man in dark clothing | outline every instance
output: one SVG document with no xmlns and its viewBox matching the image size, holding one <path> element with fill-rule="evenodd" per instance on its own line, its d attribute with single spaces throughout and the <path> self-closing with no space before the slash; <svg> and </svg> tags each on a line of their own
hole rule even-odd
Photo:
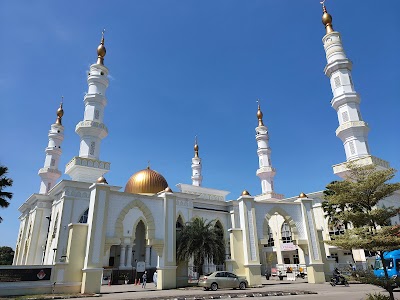
<svg viewBox="0 0 400 300">
<path fill-rule="evenodd" d="M 337 267 L 336 267 L 333 272 L 333 276 L 335 280 L 335 283 L 338 284 L 340 279 L 341 274 Z"/>
</svg>

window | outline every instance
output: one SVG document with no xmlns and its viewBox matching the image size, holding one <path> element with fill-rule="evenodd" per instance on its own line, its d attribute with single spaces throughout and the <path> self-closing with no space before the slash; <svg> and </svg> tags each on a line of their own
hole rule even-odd
<svg viewBox="0 0 400 300">
<path fill-rule="evenodd" d="M 282 238 L 282 242 L 285 243 L 291 243 L 292 241 L 292 236 L 289 224 L 285 222 L 286 223 L 283 223 L 281 231 Z"/>
<path fill-rule="evenodd" d="M 342 113 L 342 116 L 343 122 L 348 122 L 349 120 L 349 116 L 347 111 L 346 111 Z"/>
<path fill-rule="evenodd" d="M 338 76 L 334 78 L 335 87 L 337 88 L 341 86 L 341 84 L 340 77 Z"/>
<path fill-rule="evenodd" d="M 59 216 L 57 212 L 56 218 L 54 224 L 52 236 L 53 240 L 55 238 L 58 230 L 58 222 Z"/>
<path fill-rule="evenodd" d="M 329 225 L 329 233 L 331 240 L 334 240 L 334 236 L 343 235 L 345 232 L 345 226 L 341 223 L 332 223 L 332 221 Z"/>
<path fill-rule="evenodd" d="M 99 119 L 99 110 L 95 110 L 95 114 L 94 115 L 95 119 Z"/>
<path fill-rule="evenodd" d="M 267 232 L 268 240 L 267 247 L 272 247 L 274 246 L 274 242 L 273 233 L 270 227 L 268 225 L 268 234 Z"/>
<path fill-rule="evenodd" d="M 298 254 L 294 254 L 293 257 L 293 263 L 295 264 L 299 264 L 300 263 L 299 260 L 299 255 Z"/>
<path fill-rule="evenodd" d="M 88 215 L 89 207 L 81 216 L 78 222 L 79 223 L 87 223 L 88 219 Z"/>
<path fill-rule="evenodd" d="M 354 142 L 352 141 L 349 143 L 350 149 L 351 154 L 355 154 L 355 151 Z"/>
<path fill-rule="evenodd" d="M 91 142 L 89 151 L 90 155 L 94 155 L 95 149 L 95 142 Z"/>
<path fill-rule="evenodd" d="M 54 166 L 55 164 L 55 159 L 51 159 L 51 166 Z"/>
</svg>

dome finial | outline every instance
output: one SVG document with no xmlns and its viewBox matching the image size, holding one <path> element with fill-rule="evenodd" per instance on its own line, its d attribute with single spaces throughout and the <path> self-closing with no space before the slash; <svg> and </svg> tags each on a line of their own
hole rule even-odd
<svg viewBox="0 0 400 300">
<path fill-rule="evenodd" d="M 106 54 L 106 49 L 104 45 L 104 37 L 105 29 L 103 29 L 102 34 L 102 36 L 100 44 L 97 49 L 98 58 L 97 60 L 97 64 L 99 64 L 103 65 L 104 61 L 104 57 Z"/>
<path fill-rule="evenodd" d="M 257 99 L 258 107 L 257 115 L 258 121 L 258 126 L 264 126 L 262 118 L 263 118 L 263 113 L 261 112 L 260 105 L 260 101 L 261 100 Z"/>
<path fill-rule="evenodd" d="M 195 155 L 196 158 L 200 156 L 198 154 L 199 148 L 197 140 L 197 134 L 195 137 L 195 143 L 194 147 Z"/>
<path fill-rule="evenodd" d="M 64 114 L 63 107 L 63 98 L 64 98 L 62 95 L 62 101 L 61 99 L 60 105 L 56 113 L 57 114 L 57 118 L 55 124 L 62 125 L 62 118 Z"/>
<path fill-rule="evenodd" d="M 150 169 L 150 160 L 148 160 L 147 169 Z"/>
<path fill-rule="evenodd" d="M 326 8 L 325 3 L 326 0 L 321 1 L 323 2 L 319 2 L 322 4 L 323 14 L 322 18 L 322 22 L 325 26 L 326 30 L 326 34 L 328 34 L 334 31 L 333 27 L 332 26 L 332 16 L 328 13 Z"/>
</svg>

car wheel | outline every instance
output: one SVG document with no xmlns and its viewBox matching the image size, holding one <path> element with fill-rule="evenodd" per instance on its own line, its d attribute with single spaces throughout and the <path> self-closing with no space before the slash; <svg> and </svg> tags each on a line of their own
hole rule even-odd
<svg viewBox="0 0 400 300">
<path fill-rule="evenodd" d="M 218 287 L 217 283 L 212 283 L 211 285 L 211 289 L 212 291 L 216 291 L 218 288 Z"/>
<path fill-rule="evenodd" d="M 246 289 L 246 283 L 244 282 L 240 282 L 239 287 L 241 290 Z"/>
</svg>

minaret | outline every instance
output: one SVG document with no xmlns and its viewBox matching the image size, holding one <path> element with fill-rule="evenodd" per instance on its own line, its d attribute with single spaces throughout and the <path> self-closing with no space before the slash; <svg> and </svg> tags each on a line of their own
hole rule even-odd
<svg viewBox="0 0 400 300">
<path fill-rule="evenodd" d="M 99 160 L 100 152 L 100 148 L 101 140 L 108 135 L 108 130 L 103 122 L 104 114 L 104 109 L 107 103 L 106 94 L 106 90 L 109 84 L 108 75 L 108 68 L 104 66 L 104 57 L 106 54 L 106 49 L 104 45 L 104 32 L 103 30 L 101 42 L 97 49 L 98 58 L 96 63 L 91 65 L 87 80 L 88 84 L 88 91 L 84 97 L 85 108 L 84 119 L 77 124 L 75 130 L 80 137 L 80 145 L 79 156 L 73 158 L 66 166 L 65 173 L 69 175 L 74 181 L 94 182 L 110 170 L 110 163 Z"/>
<path fill-rule="evenodd" d="M 267 127 L 263 124 L 263 114 L 260 108 L 260 104 L 258 104 L 257 119 L 258 117 L 258 127 L 256 127 L 256 139 L 258 148 L 257 152 L 259 159 L 259 168 L 255 174 L 260 178 L 261 182 L 262 193 L 263 199 L 282 199 L 284 195 L 276 194 L 274 191 L 274 178 L 276 171 L 271 164 L 271 150 L 269 146 L 269 138 L 268 131 Z"/>
<path fill-rule="evenodd" d="M 61 102 L 59 107 L 56 113 L 57 114 L 57 118 L 54 124 L 52 124 L 48 135 L 49 140 L 47 148 L 45 149 L 46 155 L 44 166 L 39 170 L 38 174 L 41 178 L 41 181 L 39 193 L 41 194 L 45 194 L 52 188 L 53 188 L 57 180 L 61 175 L 61 173 L 58 169 L 59 160 L 62 153 L 61 146 L 62 142 L 64 138 L 64 128 L 62 125 L 62 118 L 64 113 L 63 108 L 63 102 Z"/>
<path fill-rule="evenodd" d="M 322 21 L 326 29 L 326 34 L 322 39 L 326 54 L 327 64 L 324 70 L 325 74 L 330 78 L 331 87 L 333 95 L 331 102 L 332 107 L 336 110 L 339 122 L 339 126 L 336 130 L 336 135 L 342 140 L 346 156 L 346 162 L 333 167 L 334 173 L 341 177 L 345 176 L 347 170 L 345 166 L 347 162 L 361 159 L 360 163 L 364 165 L 373 163 L 384 168 L 389 167 L 388 163 L 380 159 L 371 156 L 368 144 L 368 136 L 369 128 L 367 123 L 363 121 L 360 110 L 360 97 L 355 90 L 351 75 L 352 65 L 351 61 L 347 58 L 342 45 L 341 36 L 339 32 L 334 31 L 332 24 L 332 16 L 328 13 L 323 1 L 323 10 Z"/>
<path fill-rule="evenodd" d="M 192 185 L 197 186 L 201 186 L 202 180 L 203 176 L 202 178 L 201 171 L 202 167 L 201 163 L 201 159 L 198 152 L 199 151 L 199 147 L 197 142 L 197 138 L 196 136 L 195 141 L 194 150 L 195 154 L 192 160 Z"/>
</svg>

